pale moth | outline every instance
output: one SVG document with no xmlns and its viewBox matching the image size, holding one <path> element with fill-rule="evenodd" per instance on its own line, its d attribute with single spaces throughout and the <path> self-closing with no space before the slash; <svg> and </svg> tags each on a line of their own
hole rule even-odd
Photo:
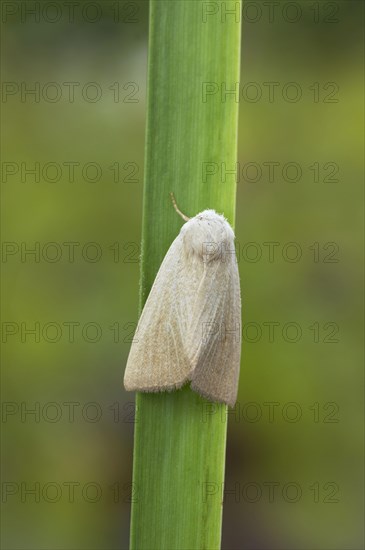
<svg viewBox="0 0 365 550">
<path fill-rule="evenodd" d="M 212 210 L 205 210 L 190 219 L 180 212 L 172 195 L 173 204 L 176 210 L 186 222 L 171 245 L 161 265 L 139 320 L 128 359 L 124 379 L 125 388 L 129 391 L 151 392 L 170 391 L 180 388 L 191 381 L 191 389 L 210 401 L 221 402 L 234 406 L 236 400 L 240 365 L 241 340 L 240 336 L 241 314 L 240 281 L 234 246 L 234 232 L 226 219 Z"/>
</svg>

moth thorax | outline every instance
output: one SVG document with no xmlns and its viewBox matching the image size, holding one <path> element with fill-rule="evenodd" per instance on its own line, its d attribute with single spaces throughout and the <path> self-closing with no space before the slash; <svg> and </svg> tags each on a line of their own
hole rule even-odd
<svg viewBox="0 0 365 550">
<path fill-rule="evenodd" d="M 234 235 L 232 230 L 223 217 L 216 214 L 208 216 L 201 214 L 192 219 L 183 226 L 182 231 L 182 235 L 184 243 L 184 248 L 186 255 L 198 259 L 207 263 L 218 260 L 225 261 L 234 253 Z"/>
</svg>

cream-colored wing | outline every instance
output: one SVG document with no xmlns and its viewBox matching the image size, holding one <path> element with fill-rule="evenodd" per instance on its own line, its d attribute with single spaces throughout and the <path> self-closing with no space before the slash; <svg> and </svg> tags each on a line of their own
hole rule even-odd
<svg viewBox="0 0 365 550">
<path fill-rule="evenodd" d="M 179 388 L 190 379 L 191 367 L 186 351 L 185 343 L 192 312 L 192 300 L 197 290 L 201 276 L 196 270 L 192 270 L 183 253 L 183 244 L 180 234 L 173 242 L 162 263 L 144 307 L 135 334 L 128 359 L 124 379 L 124 385 L 127 390 L 136 391 L 155 392 Z"/>
<path fill-rule="evenodd" d="M 191 388 L 209 400 L 223 402 L 234 407 L 237 394 L 240 365 L 241 343 L 241 308 L 240 285 L 237 261 L 235 255 L 229 255 L 225 260 L 219 259 L 206 263 L 203 275 L 194 304 L 194 308 L 192 316 L 193 322 L 189 331 L 189 340 L 187 348 L 193 369 Z"/>
</svg>

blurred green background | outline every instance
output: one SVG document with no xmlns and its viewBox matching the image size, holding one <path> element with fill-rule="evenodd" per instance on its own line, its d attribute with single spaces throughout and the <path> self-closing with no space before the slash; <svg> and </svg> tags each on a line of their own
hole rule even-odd
<svg viewBox="0 0 365 550">
<path fill-rule="evenodd" d="M 2 196 L 3 200 L 2 407 L 2 549 L 114 550 L 128 547 L 132 469 L 134 395 L 123 391 L 122 377 L 138 310 L 138 296 L 146 94 L 148 2 L 106 2 L 2 2 Z M 222 549 L 271 550 L 353 550 L 363 548 L 363 377 L 362 373 L 363 307 L 362 228 L 363 216 L 363 112 L 362 1 L 341 2 L 246 2 L 241 16 L 243 23 L 236 227 L 237 245 L 243 297 L 243 353 L 238 404 L 229 421 Z M 216 17 L 222 16 L 235 2 L 211 2 Z M 220 167 L 215 177 L 225 178 Z"/>
</svg>

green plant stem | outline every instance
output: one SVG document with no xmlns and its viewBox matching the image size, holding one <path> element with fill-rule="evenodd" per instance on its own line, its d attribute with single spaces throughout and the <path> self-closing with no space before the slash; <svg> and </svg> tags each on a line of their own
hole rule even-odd
<svg viewBox="0 0 365 550">
<path fill-rule="evenodd" d="M 207 14 L 207 3 L 202 0 L 150 0 L 150 14 L 147 134 L 144 197 L 141 278 L 141 308 L 145 302 L 161 262 L 171 243 L 178 233 L 182 222 L 172 206 L 169 193 L 174 192 L 179 208 L 188 216 L 193 216 L 203 209 L 212 208 L 225 215 L 233 226 L 235 206 L 235 177 L 231 174 L 223 181 L 221 168 L 236 169 L 238 102 L 233 94 L 222 96 L 222 90 L 237 90 L 239 79 L 240 25 L 232 14 L 222 21 L 221 13 Z M 171 550 L 220 549 L 226 430 L 226 405 L 209 403 L 186 387 L 176 392 L 155 394 L 137 394 L 131 529 L 131 550 Z M 209 3 L 219 7 L 221 3 Z"/>
</svg>

